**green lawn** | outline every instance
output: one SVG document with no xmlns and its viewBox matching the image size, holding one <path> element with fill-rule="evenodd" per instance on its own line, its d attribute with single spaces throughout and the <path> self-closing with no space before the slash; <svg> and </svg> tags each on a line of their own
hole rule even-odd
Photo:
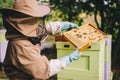
<svg viewBox="0 0 120 80">
<path fill-rule="evenodd" d="M 0 71 L 0 80 L 9 80 L 6 76 L 4 72 L 2 71 Z"/>
</svg>

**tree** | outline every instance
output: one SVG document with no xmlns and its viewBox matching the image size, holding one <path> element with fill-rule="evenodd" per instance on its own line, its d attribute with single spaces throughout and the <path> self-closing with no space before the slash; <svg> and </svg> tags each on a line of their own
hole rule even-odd
<svg viewBox="0 0 120 80">
<path fill-rule="evenodd" d="M 67 21 L 76 23 L 80 25 L 81 25 L 82 20 L 83 19 L 79 18 L 79 15 L 82 11 L 81 7 L 82 8 L 81 4 L 82 4 L 80 1 L 76 0 L 50 0 L 50 4 L 52 7 L 54 11 L 55 9 L 56 13 L 55 14 L 57 17 L 58 18 L 64 21 Z"/>
<path fill-rule="evenodd" d="M 0 0 L 0 8 L 11 8 L 14 0 Z M 2 17 L 1 19 L 2 15 L 0 13 L 0 28 L 3 28 Z"/>
</svg>

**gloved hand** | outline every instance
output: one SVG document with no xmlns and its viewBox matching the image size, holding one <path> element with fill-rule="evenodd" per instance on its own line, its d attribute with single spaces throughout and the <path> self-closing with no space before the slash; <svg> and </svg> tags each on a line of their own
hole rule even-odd
<svg viewBox="0 0 120 80">
<path fill-rule="evenodd" d="M 81 53 L 78 52 L 78 48 L 70 54 L 66 56 L 65 56 L 62 58 L 59 59 L 63 61 L 66 63 L 66 66 L 72 62 L 74 60 L 78 60 L 80 58 L 81 54 Z"/>
<path fill-rule="evenodd" d="M 61 31 L 65 30 L 68 31 L 77 27 L 78 27 L 78 25 L 70 22 L 64 21 L 66 22 L 60 22 L 61 30 Z"/>
<path fill-rule="evenodd" d="M 47 24 L 46 23 L 46 28 L 48 33 L 54 35 L 57 33 L 62 33 L 70 30 L 74 28 L 78 27 L 78 25 L 70 22 L 64 21 L 63 22 L 55 21 L 56 22 L 51 22 Z"/>
</svg>

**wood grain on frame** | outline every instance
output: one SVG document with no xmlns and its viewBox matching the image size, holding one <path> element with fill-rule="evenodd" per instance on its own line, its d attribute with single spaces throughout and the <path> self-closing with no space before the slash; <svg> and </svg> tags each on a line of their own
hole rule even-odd
<svg viewBox="0 0 120 80">
<path fill-rule="evenodd" d="M 77 28 L 71 30 L 64 33 L 63 32 L 63 37 L 68 41 L 72 43 L 75 47 L 79 48 L 80 50 L 79 49 L 80 52 L 84 50 L 93 44 L 101 40 L 102 39 L 107 37 L 107 35 L 102 31 L 96 27 L 89 23 L 90 24 L 86 24 Z"/>
</svg>

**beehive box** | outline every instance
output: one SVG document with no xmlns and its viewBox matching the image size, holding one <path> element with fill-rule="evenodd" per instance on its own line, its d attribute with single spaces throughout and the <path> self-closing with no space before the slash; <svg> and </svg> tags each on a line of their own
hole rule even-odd
<svg viewBox="0 0 120 80">
<path fill-rule="evenodd" d="M 104 80 L 104 56 L 105 52 L 104 54 L 105 46 L 105 40 L 103 40 L 105 39 L 101 40 L 98 42 L 97 42 L 88 48 L 84 51 L 83 51 L 81 56 L 79 60 L 74 61 L 64 69 L 60 72 L 57 74 L 57 78 L 59 78 L 56 80 Z M 74 46 L 69 42 L 56 42 L 57 53 L 57 57 L 60 58 L 70 54 L 74 49 L 75 51 L 75 46 Z"/>
<path fill-rule="evenodd" d="M 8 42 L 5 38 L 5 34 L 6 30 L 0 30 L 0 63 L 2 63 L 5 57 L 7 45 Z"/>
<path fill-rule="evenodd" d="M 77 28 L 71 30 L 67 32 L 63 33 L 63 37 L 70 42 L 76 47 L 80 48 L 79 52 L 80 51 L 83 51 L 84 50 L 96 42 L 101 40 L 102 39 L 107 37 L 107 35 L 99 29 L 91 24 L 87 24 L 82 26 L 81 26 Z"/>
</svg>

